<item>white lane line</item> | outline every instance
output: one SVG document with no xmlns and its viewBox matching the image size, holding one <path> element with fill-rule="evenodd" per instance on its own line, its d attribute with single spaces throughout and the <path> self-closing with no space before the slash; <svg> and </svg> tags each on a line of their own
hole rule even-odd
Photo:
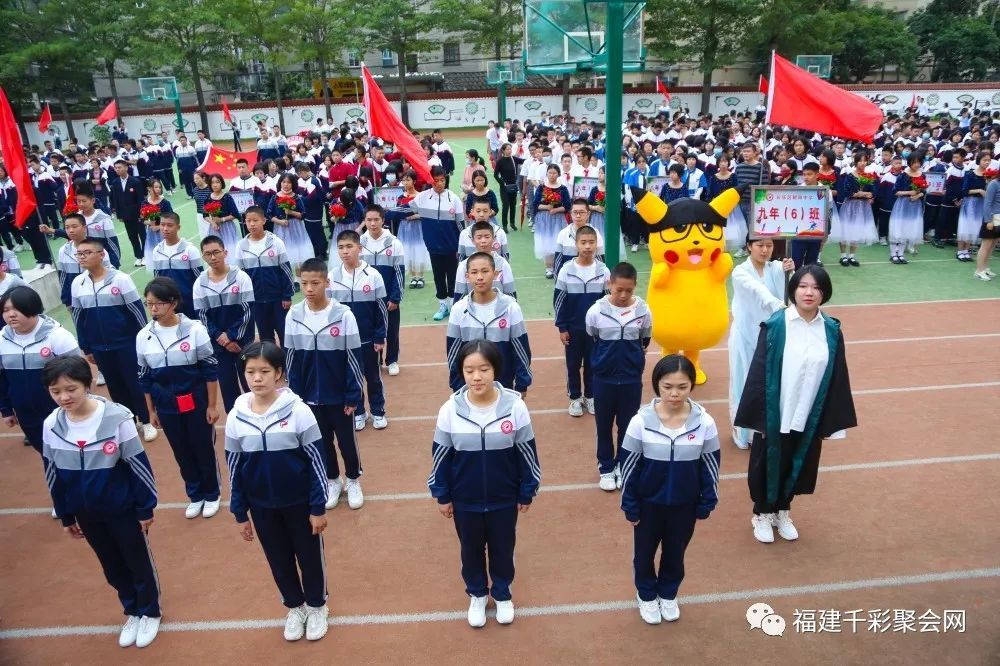
<svg viewBox="0 0 1000 666">
<path fill-rule="evenodd" d="M 975 462 L 985 462 L 1000 461 L 1000 453 L 989 453 L 952 456 L 880 461 L 823 466 L 818 467 L 820 473 L 830 473 L 856 471 L 877 470 L 904 467 Z M 365 496 L 366 501 L 387 501 L 391 502 L 408 501 L 426 501 L 430 499 L 428 492 L 414 492 L 408 493 L 372 494 Z M 542 485 L 539 492 L 548 493 L 583 491 L 598 489 L 598 483 L 573 483 L 569 484 Z M 50 514 L 52 507 L 27 507 L 25 508 L 8 508 L 0 509 L 0 517 L 5 516 Z M 185 509 L 189 504 L 185 502 L 167 502 L 158 504 L 157 509 L 166 510 L 174 510 Z M 719 475 L 720 480 L 746 480 L 747 473 L 732 473 Z M 228 506 L 229 502 L 223 501 L 221 506 Z"/>
<path fill-rule="evenodd" d="M 938 583 L 1000 578 L 1000 567 L 994 567 L 859 579 L 804 585 L 738 590 L 682 596 L 680 600 L 685 605 L 704 605 L 778 598 L 914 586 Z M 386 626 L 407 624 L 466 621 L 466 611 L 430 611 L 432 612 L 330 616 L 327 623 L 332 626 Z M 637 602 L 633 600 L 610 601 L 526 607 L 519 607 L 516 612 L 519 617 L 565 616 L 634 611 Z M 162 632 L 212 632 L 257 630 L 284 627 L 284 619 L 237 619 L 216 621 L 163 622 L 158 629 Z M 0 640 L 89 636 L 118 634 L 122 628 L 118 625 L 81 625 L 7 629 L 0 631 Z"/>
</svg>

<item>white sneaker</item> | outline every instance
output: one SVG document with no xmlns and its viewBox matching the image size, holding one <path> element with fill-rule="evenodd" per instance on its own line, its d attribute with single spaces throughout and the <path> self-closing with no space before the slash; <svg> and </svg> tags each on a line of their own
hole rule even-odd
<svg viewBox="0 0 1000 666">
<path fill-rule="evenodd" d="M 496 601 L 496 619 L 499 624 L 505 625 L 512 624 L 514 617 L 514 607 L 511 600 L 507 600 L 505 601 Z"/>
<path fill-rule="evenodd" d="M 615 483 L 616 489 L 621 489 L 623 484 L 623 479 L 620 466 L 616 466 L 614 470 L 615 479 Z"/>
<path fill-rule="evenodd" d="M 284 638 L 288 641 L 296 641 L 302 638 L 305 632 L 305 628 L 307 617 L 306 605 L 290 609 L 286 617 L 286 621 L 284 629 Z"/>
<path fill-rule="evenodd" d="M 400 368 L 398 363 L 394 362 L 388 365 L 387 369 L 388 375 L 393 376 L 398 376 L 400 372 Z"/>
<path fill-rule="evenodd" d="M 983 272 L 990 277 L 993 278 L 997 277 L 997 274 L 993 272 L 990 268 L 986 268 Z"/>
<path fill-rule="evenodd" d="M 577 417 L 582 417 L 584 413 L 584 408 L 583 401 L 579 399 L 571 400 L 567 411 L 570 416 Z"/>
<path fill-rule="evenodd" d="M 157 429 L 149 423 L 146 423 L 141 425 L 141 432 L 144 442 L 151 442 L 156 439 L 157 435 Z"/>
<path fill-rule="evenodd" d="M 482 597 L 471 597 L 468 612 L 468 621 L 470 626 L 478 628 L 485 626 L 486 622 L 486 610 L 488 599 L 487 595 Z"/>
<path fill-rule="evenodd" d="M 118 641 L 119 646 L 123 648 L 132 646 L 136 641 L 140 620 L 140 616 L 127 616 L 126 621 L 121 630 Z"/>
<path fill-rule="evenodd" d="M 631 247 L 631 252 L 633 253 L 637 253 L 639 249 L 639 248 L 638 244 L 633 244 Z"/>
<path fill-rule="evenodd" d="M 975 272 L 974 275 L 975 278 L 982 281 L 990 281 L 993 279 L 992 276 L 985 271 L 981 271 L 979 272 Z"/>
<path fill-rule="evenodd" d="M 662 619 L 668 622 L 676 621 L 680 616 L 679 606 L 678 601 L 659 598 L 659 608 Z"/>
<path fill-rule="evenodd" d="M 586 398 L 586 396 L 583 400 L 587 411 L 590 415 L 595 415 L 596 413 L 595 403 L 593 398 Z"/>
<path fill-rule="evenodd" d="M 217 514 L 221 505 L 221 500 L 218 499 L 214 501 L 205 501 L 201 514 L 203 518 L 211 518 Z"/>
<path fill-rule="evenodd" d="M 185 512 L 185 519 L 193 519 L 199 516 L 202 512 L 205 502 L 203 501 L 198 501 L 196 502 L 192 502 L 186 507 Z"/>
<path fill-rule="evenodd" d="M 37 262 L 34 268 L 36 270 L 40 270 L 44 268 L 44 263 L 40 262 Z"/>
<path fill-rule="evenodd" d="M 554 276 L 554 271 L 550 269 L 546 269 L 545 271 L 545 275 L 546 279 L 552 279 Z"/>
<path fill-rule="evenodd" d="M 349 507 L 354 510 L 360 509 L 364 503 L 364 498 L 359 479 L 347 479 L 345 486 Z"/>
<path fill-rule="evenodd" d="M 54 519 L 58 519 L 59 517 L 57 513 L 55 508 L 53 507 L 51 511 L 51 517 Z"/>
<path fill-rule="evenodd" d="M 762 514 L 753 516 L 751 521 L 754 536 L 760 543 L 773 543 L 774 537 L 772 522 L 772 514 Z"/>
<path fill-rule="evenodd" d="M 307 640 L 312 641 L 318 640 L 325 636 L 328 630 L 328 616 L 329 612 L 328 607 L 325 605 L 319 608 L 308 607 L 305 614 L 307 614 L 305 635 Z"/>
<path fill-rule="evenodd" d="M 737 449 L 746 450 L 750 448 L 750 444 L 741 440 L 739 436 L 739 432 L 737 428 L 733 426 L 731 435 L 733 442 Z"/>
<path fill-rule="evenodd" d="M 100 371 L 97 373 L 96 384 L 98 386 L 102 386 L 106 385 L 106 381 L 102 373 Z"/>
<path fill-rule="evenodd" d="M 780 510 L 776 516 L 772 513 L 772 525 L 778 528 L 778 533 L 784 540 L 793 541 L 798 539 L 799 535 L 791 519 L 789 510 Z"/>
<path fill-rule="evenodd" d="M 647 624 L 656 625 L 660 624 L 662 619 L 658 600 L 644 601 L 637 596 L 638 605 L 641 617 Z"/>
<path fill-rule="evenodd" d="M 364 430 L 366 423 L 367 417 L 364 413 L 359 415 L 355 415 L 354 420 L 354 425 L 355 431 L 360 431 Z"/>
<path fill-rule="evenodd" d="M 344 486 L 343 480 L 339 477 L 334 480 L 328 480 L 328 498 L 325 504 L 325 509 L 333 509 L 338 505 Z"/>
<path fill-rule="evenodd" d="M 157 635 L 161 620 L 159 617 L 154 617 L 142 616 L 139 621 L 135 643 L 136 647 L 143 648 L 151 644 Z"/>
<path fill-rule="evenodd" d="M 133 265 L 135 266 L 133 267 L 140 267 L 143 265 L 141 259 L 136 259 Z"/>
<path fill-rule="evenodd" d="M 601 490 L 611 492 L 617 489 L 616 476 L 614 472 L 600 474 L 599 486 Z"/>
<path fill-rule="evenodd" d="M 385 429 L 388 425 L 388 421 L 385 415 L 380 416 L 376 415 L 373 415 L 373 428 L 377 430 Z"/>
</svg>

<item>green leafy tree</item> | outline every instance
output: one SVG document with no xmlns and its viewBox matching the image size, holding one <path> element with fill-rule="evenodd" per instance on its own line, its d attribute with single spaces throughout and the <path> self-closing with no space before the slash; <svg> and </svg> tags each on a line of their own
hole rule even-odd
<svg viewBox="0 0 1000 666">
<path fill-rule="evenodd" d="M 837 0 L 821 0 L 808 2 L 804 0 L 762 0 L 758 18 L 752 29 L 747 29 L 743 43 L 743 49 L 749 59 L 755 63 L 754 72 L 763 73 L 768 70 L 772 51 L 792 60 L 798 55 L 809 54 L 828 54 L 836 56 L 843 52 L 845 45 L 841 22 L 837 15 L 850 4 Z"/>
<path fill-rule="evenodd" d="M 256 57 L 267 64 L 270 70 L 277 115 L 281 132 L 285 132 L 283 111 L 282 76 L 282 68 L 290 64 L 295 56 L 295 51 L 288 48 L 289 35 L 293 34 L 293 17 L 285 0 L 232 0 L 227 6 L 233 18 L 231 28 L 237 36 L 243 54 Z"/>
<path fill-rule="evenodd" d="M 321 82 L 322 95 L 326 116 L 332 118 L 330 91 L 324 82 L 333 73 L 345 73 L 346 68 L 340 59 L 343 49 L 358 49 L 362 41 L 354 29 L 356 17 L 365 16 L 366 21 L 370 20 L 371 11 L 367 6 L 362 13 L 354 5 L 342 0 L 291 0 L 288 13 L 284 20 L 289 34 L 296 35 L 293 45 L 300 61 L 316 64 L 318 77 Z M 388 3 L 381 3 L 374 3 L 373 8 Z"/>
<path fill-rule="evenodd" d="M 457 33 L 481 55 L 490 56 L 495 60 L 514 59 L 520 55 L 522 41 L 523 23 L 522 0 L 437 0 L 436 9 L 444 20 L 442 26 L 448 30 Z"/>
<path fill-rule="evenodd" d="M 895 65 L 905 69 L 919 57 L 920 51 L 916 37 L 907 30 L 905 23 L 897 13 L 876 6 L 853 5 L 847 9 L 835 15 L 841 27 L 839 32 L 844 45 L 842 52 L 835 59 L 837 78 L 842 81 L 861 82 L 868 76 L 887 65 Z"/>
<path fill-rule="evenodd" d="M 990 68 L 996 67 L 1000 59 L 1000 37 L 990 25 L 980 17 L 971 17 L 949 22 L 942 25 L 940 30 L 931 38 L 929 48 L 934 57 L 933 81 L 981 81 L 985 79 Z"/>
</svg>

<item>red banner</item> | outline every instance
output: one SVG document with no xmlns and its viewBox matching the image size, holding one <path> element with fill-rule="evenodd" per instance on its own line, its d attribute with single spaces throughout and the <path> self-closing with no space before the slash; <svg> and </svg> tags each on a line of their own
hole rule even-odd
<svg viewBox="0 0 1000 666">
<path fill-rule="evenodd" d="M 4 165 L 9 176 L 14 183 L 17 195 L 15 218 L 15 226 L 19 229 L 23 228 L 26 221 L 37 208 L 37 202 L 22 145 L 19 130 L 5 92 L 0 86 L 0 152 L 2 152 Z"/>
<path fill-rule="evenodd" d="M 209 148 L 204 161 L 199 165 L 199 169 L 207 174 L 219 174 L 228 181 L 236 177 L 238 173 L 236 163 L 240 159 L 246 159 L 251 169 L 257 161 L 257 151 L 239 152 L 227 150 L 214 145 Z"/>
<path fill-rule="evenodd" d="M 364 102 L 368 125 L 371 135 L 392 143 L 398 152 L 402 154 L 423 182 L 432 182 L 430 170 L 425 153 L 419 142 L 402 122 L 389 102 L 375 82 L 369 70 L 362 64 L 362 77 L 364 88 Z"/>
</svg>

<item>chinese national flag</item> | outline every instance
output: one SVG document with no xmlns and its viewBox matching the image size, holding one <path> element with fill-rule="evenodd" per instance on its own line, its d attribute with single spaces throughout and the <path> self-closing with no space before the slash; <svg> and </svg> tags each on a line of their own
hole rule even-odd
<svg viewBox="0 0 1000 666">
<path fill-rule="evenodd" d="M 769 87 L 768 79 L 764 75 L 760 75 L 759 79 L 758 92 L 767 96 Z"/>
<path fill-rule="evenodd" d="M 198 168 L 208 174 L 219 174 L 228 181 L 234 178 L 238 175 L 236 164 L 238 159 L 246 159 L 251 168 L 257 161 L 257 151 L 239 152 L 227 150 L 214 145 L 209 148 L 204 161 Z"/>
<path fill-rule="evenodd" d="M 117 117 L 117 109 L 115 100 L 112 100 L 96 118 L 96 123 L 99 125 L 103 125 L 113 120 Z"/>
<path fill-rule="evenodd" d="M 222 109 L 223 117 L 224 121 L 230 124 L 233 124 L 233 119 L 229 108 L 227 103 L 224 100 L 222 103 Z"/>
<path fill-rule="evenodd" d="M 656 78 L 656 87 L 657 91 L 663 95 L 668 104 L 671 100 L 671 94 L 667 88 L 658 76 Z"/>
<path fill-rule="evenodd" d="M 362 76 L 364 91 L 364 106 L 371 135 L 392 143 L 424 182 L 432 182 L 430 170 L 425 153 L 420 144 L 410 131 L 402 122 L 391 105 L 378 86 L 367 67 L 362 63 Z"/>
<path fill-rule="evenodd" d="M 39 118 L 38 125 L 39 134 L 47 132 L 52 122 L 52 117 L 49 105 L 48 106 L 47 102 Z"/>
<path fill-rule="evenodd" d="M 777 125 L 784 125 L 839 137 L 871 142 L 883 120 L 883 114 L 880 108 L 866 99 L 828 83 L 798 67 L 773 52 L 766 123 Z"/>
<path fill-rule="evenodd" d="M 9 177 L 13 181 L 17 194 L 15 217 L 15 226 L 19 229 L 23 228 L 27 220 L 37 207 L 37 202 L 22 145 L 19 130 L 5 92 L 0 86 L 0 151 L 3 155 L 5 168 Z"/>
</svg>

